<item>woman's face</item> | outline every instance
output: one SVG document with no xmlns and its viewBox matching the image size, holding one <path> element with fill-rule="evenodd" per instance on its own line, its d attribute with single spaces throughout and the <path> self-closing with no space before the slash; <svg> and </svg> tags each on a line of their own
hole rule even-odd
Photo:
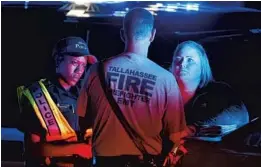
<svg viewBox="0 0 261 167">
<path fill-rule="evenodd" d="M 57 69 L 58 70 L 57 72 L 62 75 L 67 83 L 71 86 L 75 86 L 80 79 L 84 72 L 87 65 L 87 61 L 88 57 L 86 56 L 77 57 L 71 56 L 65 56 L 64 59 L 59 65 Z"/>
<path fill-rule="evenodd" d="M 177 79 L 184 81 L 196 81 L 200 80 L 201 76 L 201 65 L 200 56 L 197 50 L 192 47 L 187 46 L 187 47 L 182 48 L 178 53 L 176 57 L 174 57 L 174 74 Z"/>
</svg>

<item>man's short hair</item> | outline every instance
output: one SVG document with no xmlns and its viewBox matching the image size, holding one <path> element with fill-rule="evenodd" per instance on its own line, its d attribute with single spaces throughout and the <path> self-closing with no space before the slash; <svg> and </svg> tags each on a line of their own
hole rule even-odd
<svg viewBox="0 0 261 167">
<path fill-rule="evenodd" d="M 134 8 L 127 13 L 124 19 L 123 28 L 128 40 L 139 40 L 143 39 L 149 35 L 152 31 L 154 26 L 154 18 L 152 14 L 147 10 L 142 8 Z"/>
</svg>

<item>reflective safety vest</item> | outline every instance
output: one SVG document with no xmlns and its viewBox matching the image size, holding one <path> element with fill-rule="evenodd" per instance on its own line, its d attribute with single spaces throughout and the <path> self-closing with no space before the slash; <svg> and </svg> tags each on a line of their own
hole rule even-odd
<svg viewBox="0 0 261 167">
<path fill-rule="evenodd" d="M 23 96 L 27 97 L 31 104 L 37 117 L 39 120 L 42 126 L 46 131 L 45 140 L 49 142 L 54 141 L 62 140 L 73 141 L 77 141 L 77 137 L 76 133 L 72 127 L 71 129 L 71 127 L 59 109 L 56 104 L 52 99 L 50 95 L 43 82 L 46 79 L 41 79 L 41 80 L 31 86 L 27 88 L 23 86 L 18 87 L 17 90 L 19 105 L 22 97 Z M 20 108 L 22 107 L 21 105 Z"/>
</svg>

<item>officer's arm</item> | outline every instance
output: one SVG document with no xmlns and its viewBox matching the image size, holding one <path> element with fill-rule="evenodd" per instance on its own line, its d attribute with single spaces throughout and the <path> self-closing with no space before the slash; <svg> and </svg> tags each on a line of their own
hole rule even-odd
<svg viewBox="0 0 261 167">
<path fill-rule="evenodd" d="M 91 145 L 84 143 L 74 143 L 58 144 L 54 144 L 43 142 L 41 140 L 40 136 L 36 134 L 30 134 L 29 138 L 28 139 L 28 148 L 32 154 L 33 155 L 37 157 L 37 156 L 44 157 L 57 157 L 68 156 L 77 155 L 84 158 L 88 158 L 88 159 L 92 157 L 92 154 Z"/>
<path fill-rule="evenodd" d="M 23 97 L 22 100 L 21 110 L 20 119 L 19 117 L 17 128 L 24 133 L 25 133 L 26 139 L 28 141 L 24 141 L 27 143 L 26 148 L 27 152 L 28 150 L 32 156 L 64 156 L 76 154 L 82 157 L 87 158 L 91 155 L 90 149 L 91 151 L 90 145 L 88 145 L 84 143 L 71 144 L 57 145 L 52 144 L 43 142 L 43 140 L 41 137 L 41 133 L 42 135 L 44 130 L 42 127 L 30 103 L 26 97 Z"/>
</svg>

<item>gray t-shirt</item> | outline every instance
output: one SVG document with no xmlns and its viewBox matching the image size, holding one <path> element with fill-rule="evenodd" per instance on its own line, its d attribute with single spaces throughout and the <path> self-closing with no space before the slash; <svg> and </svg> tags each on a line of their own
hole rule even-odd
<svg viewBox="0 0 261 167">
<path fill-rule="evenodd" d="M 177 83 L 173 75 L 147 58 L 131 53 L 123 53 L 104 62 L 105 76 L 112 90 L 113 96 L 115 100 L 118 104 L 131 127 L 142 137 L 144 145 L 148 153 L 155 155 L 160 154 L 162 149 L 162 139 L 160 134 L 162 130 L 167 134 L 177 133 L 183 130 L 185 126 L 185 120 L 182 101 Z M 110 105 L 107 100 L 101 86 L 98 73 L 98 63 L 91 67 L 78 101 L 78 113 L 80 117 L 93 117 L 93 148 L 96 156 L 108 156 L 131 155 L 141 155 L 140 151 L 136 148 L 133 142 L 130 138 L 112 110 Z"/>
</svg>

